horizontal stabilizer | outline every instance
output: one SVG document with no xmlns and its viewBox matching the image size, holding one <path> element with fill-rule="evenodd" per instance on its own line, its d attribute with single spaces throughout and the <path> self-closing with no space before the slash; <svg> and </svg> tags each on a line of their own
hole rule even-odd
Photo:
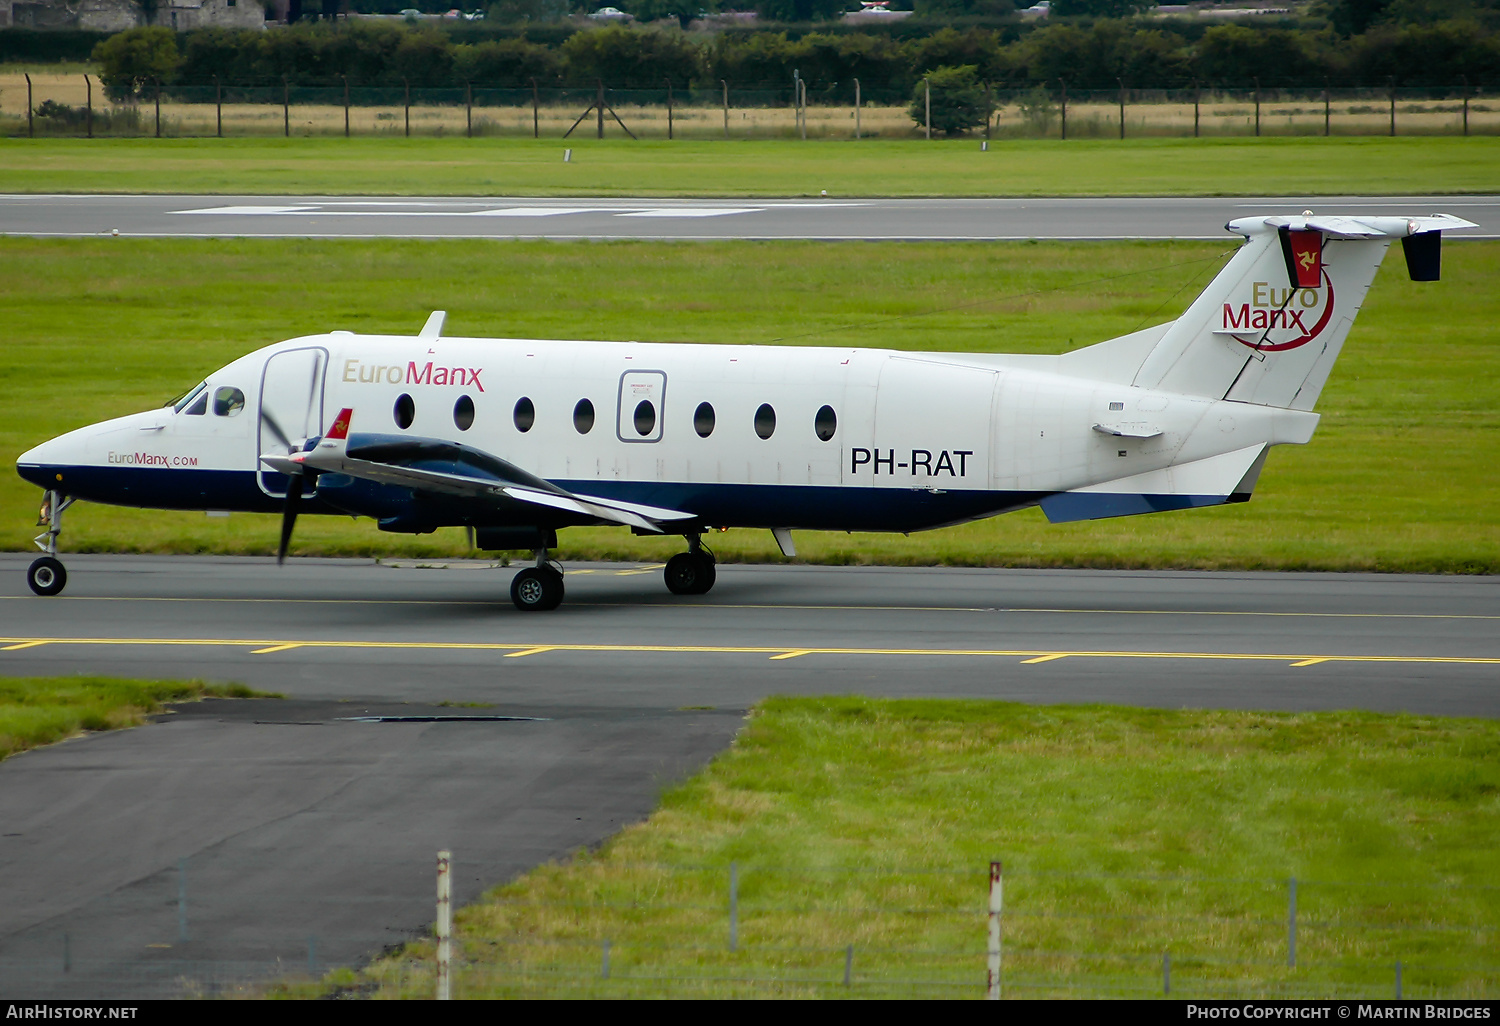
<svg viewBox="0 0 1500 1026">
<path fill-rule="evenodd" d="M 1267 445 L 1259 444 L 1209 458 L 1052 495 L 1040 502 L 1041 508 L 1051 523 L 1061 523 L 1212 506 L 1247 500 L 1264 461 Z"/>
</svg>

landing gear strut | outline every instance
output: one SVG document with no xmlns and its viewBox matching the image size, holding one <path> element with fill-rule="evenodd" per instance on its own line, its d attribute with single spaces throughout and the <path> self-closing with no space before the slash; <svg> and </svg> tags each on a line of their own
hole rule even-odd
<svg viewBox="0 0 1500 1026">
<path fill-rule="evenodd" d="M 31 563 L 27 572 L 27 583 L 34 593 L 41 596 L 52 596 L 61 593 L 66 585 L 67 577 L 64 565 L 56 558 L 58 537 L 61 533 L 63 512 L 76 500 L 53 490 L 47 490 L 39 515 L 38 524 L 49 529 L 34 538 L 34 543 L 47 554 Z"/>
<path fill-rule="evenodd" d="M 518 610 L 525 612 L 554 610 L 561 604 L 565 593 L 562 569 L 547 559 L 547 549 L 537 549 L 536 554 L 536 565 L 522 570 L 514 576 L 511 587 L 511 597 Z"/>
<path fill-rule="evenodd" d="M 700 535 L 686 535 L 690 551 L 675 555 L 669 559 L 664 568 L 664 577 L 667 588 L 675 595 L 699 595 L 707 593 L 714 585 L 716 578 L 715 559 L 711 551 L 702 544 Z"/>
</svg>

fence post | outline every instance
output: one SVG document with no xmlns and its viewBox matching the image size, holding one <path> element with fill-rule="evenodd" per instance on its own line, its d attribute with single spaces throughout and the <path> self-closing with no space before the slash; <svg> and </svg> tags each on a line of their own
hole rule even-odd
<svg viewBox="0 0 1500 1026">
<path fill-rule="evenodd" d="M 539 138 L 539 99 L 537 82 L 534 77 L 530 79 L 532 88 L 533 100 L 533 138 Z"/>
<path fill-rule="evenodd" d="M 1393 78 L 1388 77 L 1389 109 L 1389 135 L 1393 138 L 1396 134 L 1396 112 L 1395 107 L 1396 93 Z"/>
<path fill-rule="evenodd" d="M 984 138 L 987 143 L 991 138 L 991 122 L 995 112 L 992 84 L 988 80 L 985 84 L 985 109 L 986 117 Z"/>
<path fill-rule="evenodd" d="M 924 78 L 924 126 L 925 138 L 930 141 L 931 137 L 931 126 L 930 79 Z"/>
<path fill-rule="evenodd" d="M 403 77 L 404 91 L 405 134 L 405 137 L 410 138 L 410 92 L 409 79 Z"/>
<path fill-rule="evenodd" d="M 1117 78 L 1117 82 L 1119 86 L 1119 137 L 1122 141 L 1125 137 L 1125 108 L 1126 100 L 1125 89 L 1122 78 Z"/>
<path fill-rule="evenodd" d="M 610 957 L 611 941 L 607 938 L 602 941 L 601 978 L 608 979 L 610 975 Z"/>
<path fill-rule="evenodd" d="M 283 100 L 284 122 L 284 137 L 289 137 L 289 85 L 287 76 L 283 75 Z"/>
<path fill-rule="evenodd" d="M 87 113 L 86 117 L 87 129 L 87 138 L 93 138 L 92 97 L 92 83 L 89 75 L 85 74 L 83 77 L 85 78 L 87 93 Z"/>
<path fill-rule="evenodd" d="M 1463 84 L 1463 136 L 1467 137 L 1469 133 L 1469 88 L 1467 76 L 1461 76 Z"/>
<path fill-rule="evenodd" d="M 1066 132 L 1067 120 L 1067 96 L 1066 83 L 1064 79 L 1059 79 L 1061 94 L 1061 139 L 1066 140 L 1067 136 Z"/>
<path fill-rule="evenodd" d="M 729 949 L 732 953 L 737 950 L 737 913 L 738 881 L 737 864 L 734 860 L 730 862 L 729 913 Z"/>
<path fill-rule="evenodd" d="M 988 916 L 988 949 L 987 1000 L 999 1000 L 1001 996 L 1001 923 L 1002 901 L 1002 862 L 993 860 L 990 865 Z"/>
<path fill-rule="evenodd" d="M 1194 83 L 1194 138 L 1200 138 L 1200 112 L 1201 90 L 1196 80 Z"/>
<path fill-rule="evenodd" d="M 471 84 L 467 79 L 465 83 L 466 95 L 466 138 L 472 138 L 472 89 Z"/>
<path fill-rule="evenodd" d="M 220 80 L 218 76 L 214 74 L 214 78 L 216 93 L 216 137 L 222 138 L 222 93 Z"/>
<path fill-rule="evenodd" d="M 794 119 L 799 132 L 799 137 L 804 141 L 806 137 L 805 124 L 803 120 L 802 95 L 800 73 L 798 69 L 794 69 L 793 76 L 794 93 L 793 97 L 794 107 Z"/>
<path fill-rule="evenodd" d="M 25 73 L 25 77 L 27 85 L 27 106 L 28 138 L 34 137 L 33 111 L 32 85 L 29 73 Z"/>
<path fill-rule="evenodd" d="M 729 93 L 726 79 L 721 79 L 723 103 L 724 134 L 726 140 L 730 138 L 729 123 Z"/>
<path fill-rule="evenodd" d="M 344 128 L 344 134 L 345 138 L 350 138 L 350 96 L 347 75 L 341 75 L 343 86 Z"/>
<path fill-rule="evenodd" d="M 854 79 L 855 93 L 855 136 L 857 140 L 861 138 L 861 110 L 862 102 L 860 81 L 856 78 Z"/>
<path fill-rule="evenodd" d="M 673 96 L 670 78 L 666 79 L 667 93 L 668 133 L 669 140 L 674 139 L 673 116 Z"/>
<path fill-rule="evenodd" d="M 437 950 L 436 955 L 436 1000 L 449 1000 L 451 995 L 451 877 L 450 870 L 451 852 L 443 849 L 437 853 L 437 894 L 436 917 Z"/>
<path fill-rule="evenodd" d="M 1398 959 L 1395 964 L 1395 998 L 1398 1000 L 1402 999 L 1403 994 L 1402 979 L 1402 962 Z"/>
<path fill-rule="evenodd" d="M 1329 137 L 1331 125 L 1331 93 L 1327 79 L 1325 79 L 1324 97 L 1325 113 L 1325 137 Z"/>
<path fill-rule="evenodd" d="M 189 940 L 187 912 L 187 858 L 180 858 L 178 866 L 178 937 L 179 943 L 185 943 Z"/>
<path fill-rule="evenodd" d="M 1296 968 L 1296 946 L 1297 882 L 1295 876 L 1288 879 L 1288 967 Z"/>
<path fill-rule="evenodd" d="M 155 137 L 159 139 L 161 135 L 160 112 L 160 78 L 154 80 L 155 84 Z"/>
<path fill-rule="evenodd" d="M 1163 975 L 1163 996 L 1170 996 L 1171 990 L 1170 974 L 1171 970 L 1170 956 L 1169 952 L 1164 951 L 1162 967 Z"/>
<path fill-rule="evenodd" d="M 604 129 L 604 87 L 602 82 L 602 78 L 597 80 L 597 101 L 596 105 L 597 119 L 597 123 L 596 138 L 602 140 Z"/>
<path fill-rule="evenodd" d="M 1258 77 L 1254 77 L 1254 105 L 1255 109 L 1254 122 L 1254 133 L 1256 137 L 1260 137 L 1260 130 L 1261 118 L 1260 114 L 1261 100 L 1260 84 Z"/>
<path fill-rule="evenodd" d="M 852 966 L 854 951 L 854 944 L 849 944 L 846 949 L 845 956 L 845 962 L 843 984 L 846 988 L 851 985 L 852 971 Z"/>
</svg>

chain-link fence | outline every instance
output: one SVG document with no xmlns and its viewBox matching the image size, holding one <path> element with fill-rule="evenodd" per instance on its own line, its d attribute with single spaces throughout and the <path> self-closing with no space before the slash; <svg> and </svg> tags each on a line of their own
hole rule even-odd
<svg viewBox="0 0 1500 1026">
<path fill-rule="evenodd" d="M 667 139 L 838 138 L 926 138 L 924 105 L 905 92 L 861 89 L 855 80 L 817 88 L 744 88 L 726 81 L 712 87 L 644 90 L 607 88 L 497 88 L 475 84 L 465 88 L 307 86 L 284 83 L 149 87 L 135 103 L 108 103 L 96 77 L 0 72 L 0 133 L 11 136 L 286 137 L 334 136 L 591 138 L 598 136 Z M 988 128 L 970 132 L 990 139 L 1368 135 L 1500 135 L 1500 93 L 1457 85 L 1451 88 L 1223 89 L 1071 91 L 1059 87 L 990 91 L 994 112 Z"/>
<path fill-rule="evenodd" d="M 1012 871 L 992 890 L 988 868 L 822 868 L 745 863 L 624 865 L 586 859 L 571 866 L 548 866 L 473 907 L 481 888 L 506 873 L 498 864 L 452 862 L 459 913 L 451 947 L 450 986 L 455 998 L 522 996 L 904 996 L 982 998 L 993 988 L 1003 997 L 1351 998 L 1494 999 L 1500 992 L 1500 962 L 1494 956 L 1500 923 L 1500 888 L 1415 882 Z M 308 866 L 278 867 L 271 853 L 256 862 L 207 856 L 181 862 L 26 930 L 8 933 L 0 950 L 0 996 L 11 998 L 144 998 L 254 995 L 277 987 L 308 995 L 332 990 L 430 998 L 438 985 L 433 864 L 370 865 L 342 858 L 319 879 Z"/>
</svg>

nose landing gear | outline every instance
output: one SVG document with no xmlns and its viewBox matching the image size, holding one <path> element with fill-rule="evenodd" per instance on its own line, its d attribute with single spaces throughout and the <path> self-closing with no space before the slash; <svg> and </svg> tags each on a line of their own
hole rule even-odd
<svg viewBox="0 0 1500 1026">
<path fill-rule="evenodd" d="M 716 564 L 712 552 L 702 545 L 700 535 L 686 535 L 690 551 L 675 555 L 669 559 L 664 568 L 664 577 L 667 588 L 676 595 L 699 595 L 707 593 L 713 586 L 716 580 Z"/>
<path fill-rule="evenodd" d="M 31 563 L 27 572 L 27 584 L 39 596 L 52 596 L 61 593 L 66 585 L 67 575 L 64 565 L 56 558 L 58 537 L 61 532 L 63 512 L 76 501 L 56 491 L 48 490 L 39 513 L 38 524 L 46 526 L 48 530 L 34 538 L 34 543 L 47 554 Z"/>
<path fill-rule="evenodd" d="M 563 600 L 565 592 L 562 569 L 547 560 L 547 549 L 538 549 L 536 555 L 536 565 L 522 570 L 514 576 L 511 586 L 511 598 L 517 609 L 523 612 L 540 611 L 549 611 L 557 608 Z"/>
</svg>

